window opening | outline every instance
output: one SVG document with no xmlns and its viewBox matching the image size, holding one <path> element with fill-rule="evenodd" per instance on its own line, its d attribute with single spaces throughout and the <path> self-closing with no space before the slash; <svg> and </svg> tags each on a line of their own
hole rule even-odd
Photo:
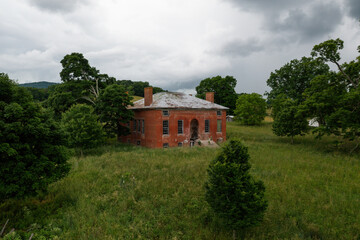
<svg viewBox="0 0 360 240">
<path fill-rule="evenodd" d="M 183 134 L 183 120 L 178 120 L 178 134 Z"/>
<path fill-rule="evenodd" d="M 167 110 L 163 110 L 163 116 L 169 116 L 169 111 Z"/>
<path fill-rule="evenodd" d="M 169 121 L 168 120 L 164 120 L 163 123 L 163 135 L 165 135 L 169 134 Z"/>
<path fill-rule="evenodd" d="M 209 120 L 205 120 L 205 133 L 208 133 L 209 131 Z"/>
<path fill-rule="evenodd" d="M 217 120 L 217 132 L 222 132 L 222 120 Z"/>
</svg>

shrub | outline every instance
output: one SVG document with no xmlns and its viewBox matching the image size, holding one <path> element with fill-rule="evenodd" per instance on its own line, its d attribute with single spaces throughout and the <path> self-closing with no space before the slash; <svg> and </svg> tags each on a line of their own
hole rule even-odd
<svg viewBox="0 0 360 240">
<path fill-rule="evenodd" d="M 243 229 L 257 224 L 262 221 L 267 206 L 267 202 L 264 198 L 265 187 L 262 181 L 256 181 L 249 173 L 251 166 L 249 162 L 249 156 L 247 147 L 243 146 L 239 140 L 230 140 L 222 149 L 219 155 L 210 163 L 208 171 L 208 180 L 205 185 L 206 189 L 206 193 L 205 197 L 215 214 L 221 221 L 222 225 L 234 231 Z"/>
</svg>

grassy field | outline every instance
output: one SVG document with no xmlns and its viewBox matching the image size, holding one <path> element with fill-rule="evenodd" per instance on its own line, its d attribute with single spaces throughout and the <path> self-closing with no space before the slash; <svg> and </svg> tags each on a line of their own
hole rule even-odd
<svg viewBox="0 0 360 240">
<path fill-rule="evenodd" d="M 48 194 L 22 201 L 11 200 L 0 205 L 0 230 L 6 219 L 10 219 L 6 232 L 13 228 L 29 237 L 30 233 L 36 233 L 33 240 L 41 235 L 50 238 L 56 236 L 60 239 L 231 239 L 231 233 L 221 231 L 213 221 L 211 212 L 204 198 L 204 183 L 207 177 L 206 172 L 209 163 L 219 149 L 197 148 L 148 149 L 121 145 L 94 149 L 81 158 L 75 157 L 71 158 L 72 170 L 67 177 L 50 186 Z M 241 126 L 236 123 L 229 123 L 227 129 L 228 138 L 240 138 L 249 148 L 253 176 L 264 181 L 269 205 L 263 222 L 258 226 L 247 230 L 245 234 L 247 239 L 360 239 L 360 166 L 359 153 L 349 156 L 347 152 L 352 146 L 339 146 L 332 144 L 335 139 L 327 138 L 319 141 L 310 136 L 295 138 L 295 144 L 291 145 L 289 139 L 276 137 L 272 133 L 270 123 L 265 123 L 259 127 L 249 127 Z"/>
</svg>

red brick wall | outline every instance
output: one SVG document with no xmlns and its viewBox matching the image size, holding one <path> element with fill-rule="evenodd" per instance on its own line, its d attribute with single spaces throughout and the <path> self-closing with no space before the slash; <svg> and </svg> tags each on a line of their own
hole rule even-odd
<svg viewBox="0 0 360 240">
<path fill-rule="evenodd" d="M 178 142 L 182 142 L 184 146 L 190 146 L 190 124 L 191 120 L 196 119 L 198 120 L 198 135 L 200 140 L 208 140 L 211 136 L 214 142 L 215 141 L 222 139 L 222 141 L 226 141 L 226 111 L 221 109 L 221 116 L 217 116 L 217 110 L 174 110 L 168 109 L 169 113 L 169 116 L 163 116 L 162 110 L 136 110 L 134 118 L 138 124 L 138 120 L 145 120 L 145 133 L 138 132 L 138 125 L 136 131 L 133 130 L 133 120 L 130 125 L 131 134 L 123 139 L 124 143 L 128 141 L 133 144 L 137 144 L 140 140 L 140 145 L 152 148 L 162 148 L 164 143 L 168 143 L 170 147 L 178 146 Z M 163 120 L 169 120 L 169 134 L 163 136 Z M 178 134 L 178 120 L 183 120 L 183 134 Z M 205 121 L 206 119 L 210 120 L 210 126 L 209 133 L 205 133 Z M 217 120 L 222 120 L 222 132 L 217 132 Z"/>
</svg>

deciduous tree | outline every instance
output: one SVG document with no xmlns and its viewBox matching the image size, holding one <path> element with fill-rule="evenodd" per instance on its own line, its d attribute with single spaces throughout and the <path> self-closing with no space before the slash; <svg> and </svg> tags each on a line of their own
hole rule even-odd
<svg viewBox="0 0 360 240">
<path fill-rule="evenodd" d="M 263 99 L 261 95 L 256 93 L 251 93 L 253 94 L 244 94 L 240 95 L 236 103 L 235 115 L 237 120 L 241 123 L 247 125 L 259 125 L 266 115 L 266 103 L 265 99 Z"/>
<path fill-rule="evenodd" d="M 281 101 L 276 102 L 281 105 L 276 107 L 279 110 L 274 119 L 273 126 L 273 132 L 278 136 L 286 136 L 291 137 L 291 143 L 293 143 L 294 136 L 299 135 L 303 135 L 307 132 L 308 128 L 308 122 L 305 115 L 300 111 L 296 101 L 288 98 Z"/>
<path fill-rule="evenodd" d="M 0 200 L 11 198 L 21 198 L 30 195 L 34 195 L 41 191 L 45 191 L 49 184 L 65 176 L 69 170 L 69 166 L 67 162 L 68 157 L 67 152 L 65 147 L 66 143 L 65 135 L 54 121 L 50 113 L 44 109 L 37 103 L 33 102 L 30 93 L 24 88 L 19 87 L 5 74 L 0 74 Z"/>
<path fill-rule="evenodd" d="M 83 104 L 77 104 L 72 106 L 69 110 L 63 113 L 61 121 L 62 126 L 67 134 L 69 145 L 72 147 L 77 147 L 83 149 L 95 147 L 104 142 L 105 138 L 105 132 L 104 132 L 101 124 L 98 120 L 98 116 L 94 112 L 93 107 Z"/>
<path fill-rule="evenodd" d="M 128 94 L 123 86 L 115 84 L 107 86 L 104 91 L 100 95 L 96 106 L 96 110 L 100 115 L 100 121 L 104 123 L 104 127 L 107 132 L 111 135 L 116 133 L 118 140 L 120 136 L 129 134 L 129 130 L 126 125 L 133 117 L 133 111 L 128 109 L 128 106 L 132 105 L 132 97 Z"/>
<path fill-rule="evenodd" d="M 233 114 L 236 107 L 236 101 L 238 96 L 235 91 L 235 89 L 237 82 L 235 78 L 231 76 L 227 76 L 223 78 L 220 76 L 215 76 L 217 77 L 207 78 L 201 81 L 199 85 L 196 88 L 197 93 L 196 96 L 205 100 L 206 92 L 215 92 L 214 98 L 214 102 L 229 108 L 229 114 Z"/>
<path fill-rule="evenodd" d="M 269 79 L 267 80 L 267 84 L 271 89 L 270 93 L 266 93 L 268 97 L 268 101 L 273 101 L 278 95 L 282 94 L 291 99 L 301 102 L 304 100 L 302 95 L 306 88 L 308 88 L 312 79 L 317 76 L 327 74 L 329 70 L 329 67 L 323 61 L 307 57 L 304 57 L 299 60 L 295 59 L 286 64 L 282 67 L 274 72 L 271 73 Z"/>
</svg>

